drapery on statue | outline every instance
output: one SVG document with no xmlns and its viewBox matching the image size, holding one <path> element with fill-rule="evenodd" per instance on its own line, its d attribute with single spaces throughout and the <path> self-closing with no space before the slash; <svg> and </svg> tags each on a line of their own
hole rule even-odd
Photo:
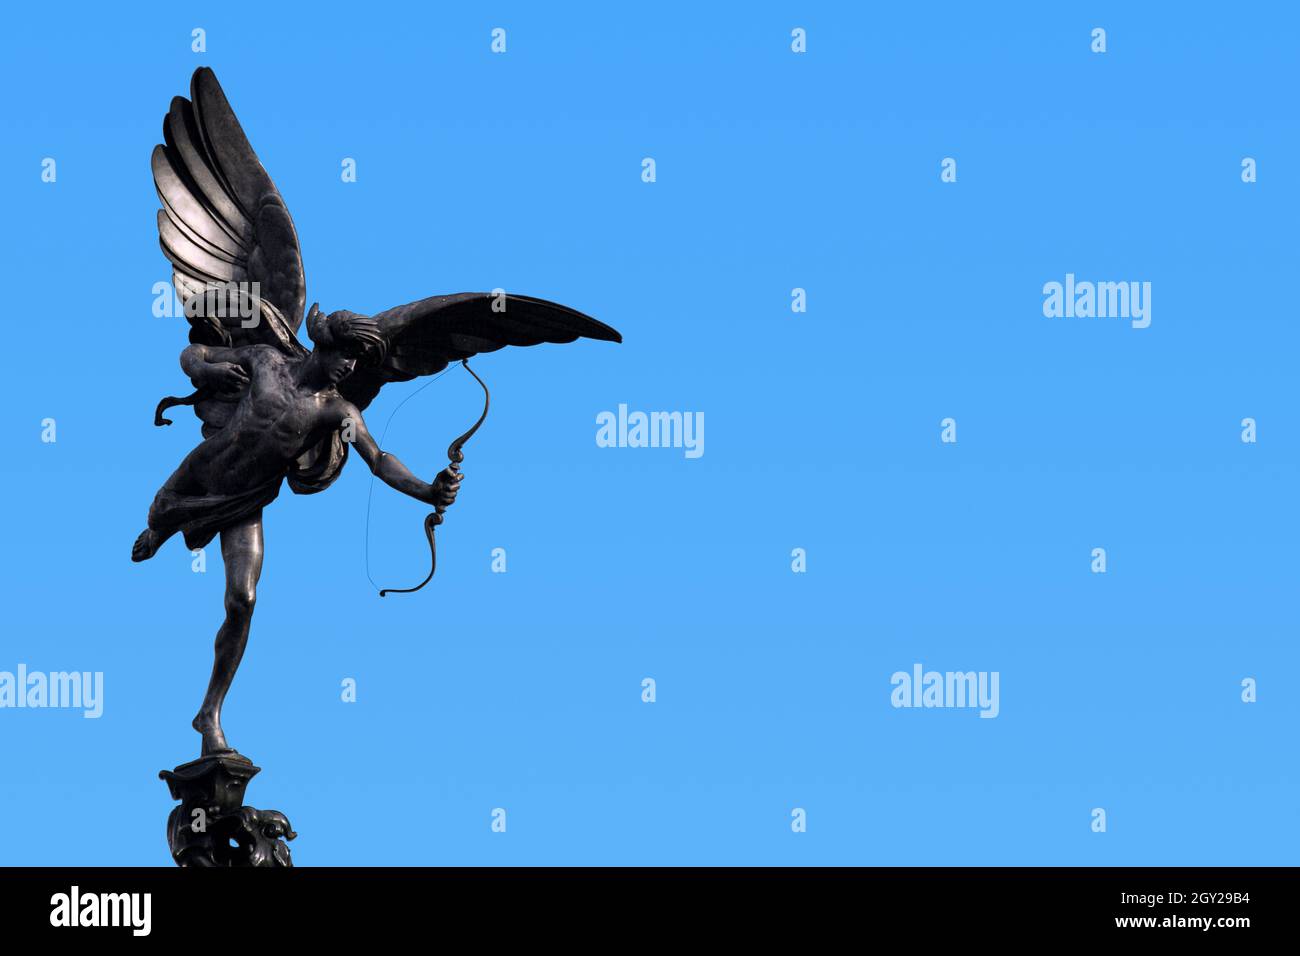
<svg viewBox="0 0 1300 956">
<path fill-rule="evenodd" d="M 580 337 L 621 342 L 618 331 L 558 303 L 503 293 L 466 293 L 432 297 L 369 316 L 339 310 L 325 315 L 313 304 L 306 318 L 312 351 L 298 340 L 306 300 L 304 271 L 295 228 L 279 192 L 257 158 L 211 69 L 199 68 L 192 77 L 190 101 L 176 96 L 164 121 L 164 144 L 154 147 L 151 170 L 163 205 L 157 216 L 161 247 L 173 266 L 173 283 L 190 324 L 189 345 L 181 354 L 181 366 L 198 391 L 184 398 L 166 398 L 159 404 L 154 423 L 171 424 L 161 413 L 170 406 L 191 404 L 202 423 L 203 442 L 190 452 L 157 494 L 131 554 L 134 562 L 151 558 L 168 538 L 180 531 L 189 549 L 203 548 L 219 533 L 225 570 L 225 619 L 217 634 L 211 682 L 192 726 L 202 735 L 202 756 L 233 755 L 221 727 L 222 706 L 246 647 L 263 557 L 262 510 L 277 497 L 284 480 L 296 494 L 318 493 L 336 480 L 352 444 L 374 474 L 394 489 L 437 508 L 424 525 L 432 547 L 433 528 L 456 497 L 461 480 L 459 447 L 473 430 L 452 444 L 450 465 L 427 483 L 376 444 L 361 415 L 385 383 L 435 374 L 454 362 L 504 347 L 571 342 Z"/>
</svg>

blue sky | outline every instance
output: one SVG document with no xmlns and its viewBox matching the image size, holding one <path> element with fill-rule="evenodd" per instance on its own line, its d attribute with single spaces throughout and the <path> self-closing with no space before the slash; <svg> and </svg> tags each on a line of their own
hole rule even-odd
<svg viewBox="0 0 1300 956">
<path fill-rule="evenodd" d="M 382 586 L 415 583 L 426 571 L 421 505 L 376 486 L 357 458 L 324 496 L 279 498 L 265 515 L 267 557 L 249 649 L 226 708 L 229 740 L 263 767 L 248 802 L 290 815 L 298 864 L 1282 864 L 1296 861 L 1296 453 L 1294 296 L 1296 13 L 1290 9 L 1111 4 L 594 6 L 521 4 L 315 7 L 309 16 L 266 5 L 11 10 L 0 65 L 7 148 L 1 152 L 11 360 L 1 381 L 7 514 L 0 669 L 102 671 L 105 713 L 0 708 L 0 816 L 31 821 L 0 839 L 0 864 L 169 864 L 162 827 L 171 804 L 156 772 L 198 755 L 191 718 L 206 683 L 223 588 L 215 544 L 203 575 L 177 539 L 144 566 L 127 560 L 155 490 L 200 436 L 186 409 L 169 430 L 151 426 L 156 399 L 189 390 L 177 364 L 184 322 L 152 316 L 153 284 L 166 279 L 148 160 L 168 104 L 199 65 L 212 66 L 298 226 L 311 302 L 369 313 L 431 294 L 502 288 L 566 302 L 620 329 L 626 340 L 497 352 L 473 363 L 493 391 L 493 413 L 466 451 L 466 484 L 440 533 L 438 577 L 419 595 L 377 599 L 364 564 Z M 481 407 L 477 384 L 456 369 L 390 415 L 418 385 L 390 385 L 366 414 L 385 447 L 427 478 Z M 914 666 L 1000 674 L 1000 711 L 892 708 L 890 676 Z M 1115 319 L 1044 317 L 1043 284 L 1078 279 L 1152 283 L 1150 328 Z M 618 409 L 704 413 L 706 450 L 597 447 L 596 415 Z M 957 421 L 957 443 L 940 442 L 942 419 Z M 793 28 L 807 30 L 807 53 L 790 51 Z M 1091 572 L 1093 548 L 1107 550 L 1107 573 Z M 506 549 L 508 572 L 492 573 L 492 549 Z M 507 53 L 490 52 L 495 27 L 506 29 Z M 792 289 L 806 289 L 807 312 L 791 312 Z M 1090 51 L 1093 28 L 1106 29 L 1106 53 Z"/>
</svg>

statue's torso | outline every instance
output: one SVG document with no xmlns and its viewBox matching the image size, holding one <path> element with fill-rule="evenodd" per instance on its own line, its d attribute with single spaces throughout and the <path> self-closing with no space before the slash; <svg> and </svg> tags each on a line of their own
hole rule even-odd
<svg viewBox="0 0 1300 956">
<path fill-rule="evenodd" d="M 241 396 L 227 423 L 192 453 L 193 465 L 202 473 L 194 476 L 215 493 L 229 493 L 246 489 L 284 474 L 296 459 L 337 426 L 331 408 L 338 395 L 332 387 L 315 392 L 304 389 L 294 382 L 299 363 L 269 347 L 257 347 L 251 362 L 250 384 Z"/>
</svg>

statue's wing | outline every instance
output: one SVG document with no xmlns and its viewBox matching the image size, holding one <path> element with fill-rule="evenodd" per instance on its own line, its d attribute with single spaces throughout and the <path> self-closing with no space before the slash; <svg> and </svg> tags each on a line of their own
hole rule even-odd
<svg viewBox="0 0 1300 956">
<path fill-rule="evenodd" d="M 173 282 L 191 323 L 191 342 L 236 346 L 267 343 L 296 356 L 307 352 L 295 335 L 304 317 L 305 278 L 295 227 L 280 194 L 249 143 L 212 70 L 202 66 L 193 73 L 190 99 L 175 97 L 163 122 L 164 143 L 155 147 L 152 157 L 153 178 L 163 205 L 157 215 L 160 245 L 173 266 Z M 236 289 L 235 298 L 212 294 Z"/>
<path fill-rule="evenodd" d="M 566 306 L 533 297 L 500 293 L 463 293 L 454 295 L 432 297 L 382 312 L 374 317 L 388 341 L 388 354 L 381 364 L 361 365 L 337 387 L 343 396 L 363 410 L 387 382 L 402 381 L 439 372 L 452 362 L 508 346 L 529 346 L 545 343 L 570 343 L 581 337 L 621 343 L 621 335 L 608 325 Z"/>
</svg>

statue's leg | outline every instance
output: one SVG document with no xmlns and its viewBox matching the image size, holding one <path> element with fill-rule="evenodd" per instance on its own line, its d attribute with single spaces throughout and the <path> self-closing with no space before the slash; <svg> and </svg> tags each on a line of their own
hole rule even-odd
<svg viewBox="0 0 1300 956">
<path fill-rule="evenodd" d="M 193 722 L 194 728 L 202 734 L 202 755 L 230 750 L 221 728 L 221 708 L 246 648 L 263 560 L 263 534 L 260 510 L 256 516 L 221 531 L 221 547 L 226 576 L 225 599 L 225 619 L 216 637 L 214 663 L 209 686 L 200 710 Z"/>
<path fill-rule="evenodd" d="M 192 463 L 195 453 L 191 452 L 158 492 L 149 510 L 148 526 L 137 538 L 132 549 L 132 561 L 139 562 L 150 559 L 168 538 L 179 530 L 175 515 L 169 514 L 168 503 L 174 495 L 204 495 L 206 491 L 203 486 L 195 482 L 191 474 L 193 467 Z"/>
</svg>

